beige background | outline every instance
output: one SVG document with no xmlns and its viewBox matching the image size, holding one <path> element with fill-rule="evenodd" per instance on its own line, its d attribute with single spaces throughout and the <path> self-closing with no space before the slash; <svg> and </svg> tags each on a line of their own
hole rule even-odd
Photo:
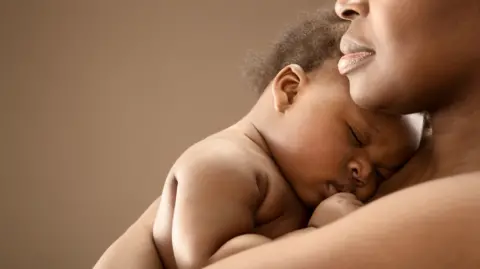
<svg viewBox="0 0 480 269">
<path fill-rule="evenodd" d="M 90 268 L 109 244 L 124 231 L 161 191 L 164 176 L 177 156 L 191 143 L 234 122 L 246 113 L 257 97 L 244 87 L 240 71 L 247 49 L 263 49 L 288 22 L 297 18 L 298 11 L 313 9 L 322 5 L 323 0 L 222 0 L 210 1 L 138 0 L 134 1 L 2 0 L 0 6 L 0 268 L 10 269 L 25 268 L 65 268 L 76 269 Z"/>
</svg>

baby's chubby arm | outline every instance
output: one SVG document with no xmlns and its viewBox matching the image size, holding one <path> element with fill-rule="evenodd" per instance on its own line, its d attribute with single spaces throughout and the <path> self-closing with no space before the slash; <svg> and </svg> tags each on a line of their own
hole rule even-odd
<svg viewBox="0 0 480 269">
<path fill-rule="evenodd" d="M 271 239 L 261 235 L 257 234 L 245 234 L 236 237 L 230 240 L 226 243 L 210 258 L 209 263 L 214 263 L 229 256 L 239 253 L 245 250 L 253 248 L 272 241 Z"/>
<path fill-rule="evenodd" d="M 160 225 L 154 227 L 154 235 L 157 245 L 161 244 L 162 238 L 169 238 L 164 234 L 170 232 L 176 264 L 179 269 L 197 269 L 236 253 L 264 243 L 270 239 L 253 234 L 255 223 L 254 219 L 255 213 L 263 198 L 257 182 L 255 173 L 243 165 L 239 165 L 235 159 L 213 156 L 204 158 L 198 158 L 187 165 L 182 165 L 174 170 L 176 188 L 171 231 L 161 230 L 156 230 Z M 158 221 L 166 220 L 157 216 Z"/>
</svg>

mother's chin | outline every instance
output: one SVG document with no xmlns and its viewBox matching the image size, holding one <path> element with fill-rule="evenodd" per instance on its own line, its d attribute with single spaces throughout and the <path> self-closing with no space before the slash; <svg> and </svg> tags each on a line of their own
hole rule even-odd
<svg viewBox="0 0 480 269">
<path fill-rule="evenodd" d="M 350 85 L 350 94 L 352 99 L 359 107 L 370 110 L 391 114 L 410 114 L 425 111 L 425 104 L 419 100 L 412 100 L 416 97 L 410 95 L 411 90 L 402 89 L 401 83 L 392 83 L 393 78 L 389 79 L 385 79 L 379 72 L 375 72 L 369 68 L 364 68 L 348 74 L 347 75 Z M 397 86 L 390 86 L 392 85 L 399 85 Z"/>
</svg>

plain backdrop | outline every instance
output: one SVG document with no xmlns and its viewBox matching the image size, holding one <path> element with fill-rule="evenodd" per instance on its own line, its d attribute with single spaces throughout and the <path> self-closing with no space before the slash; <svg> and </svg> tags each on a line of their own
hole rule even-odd
<svg viewBox="0 0 480 269">
<path fill-rule="evenodd" d="M 142 212 L 161 192 L 164 178 L 170 166 L 182 151 L 194 142 L 233 123 L 246 113 L 255 101 L 256 95 L 246 88 L 240 72 L 247 50 L 264 50 L 289 22 L 296 20 L 300 11 L 313 10 L 327 4 L 321 0 L 208 0 L 204 1 L 154 0 L 117 1 L 105 0 L 1 0 L 0 5 L 0 269 L 61 269 L 90 269 L 102 253 Z"/>
</svg>

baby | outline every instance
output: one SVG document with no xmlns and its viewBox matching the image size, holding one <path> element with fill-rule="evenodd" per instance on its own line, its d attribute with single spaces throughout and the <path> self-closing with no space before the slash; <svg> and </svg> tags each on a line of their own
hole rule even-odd
<svg viewBox="0 0 480 269">
<path fill-rule="evenodd" d="M 153 230 L 154 238 L 165 269 L 197 269 L 233 254 L 265 243 L 297 230 L 308 227 L 319 227 L 337 219 L 359 207 L 375 193 L 377 185 L 388 178 L 407 161 L 418 147 L 420 136 L 407 116 L 391 116 L 365 111 L 355 105 L 349 95 L 347 79 L 341 76 L 336 68 L 339 56 L 338 43 L 347 25 L 332 13 L 322 13 L 291 30 L 275 45 L 271 54 L 254 72 L 257 88 L 264 90 L 257 103 L 249 113 L 236 124 L 197 143 L 184 152 L 172 167 L 167 177 Z"/>
</svg>

